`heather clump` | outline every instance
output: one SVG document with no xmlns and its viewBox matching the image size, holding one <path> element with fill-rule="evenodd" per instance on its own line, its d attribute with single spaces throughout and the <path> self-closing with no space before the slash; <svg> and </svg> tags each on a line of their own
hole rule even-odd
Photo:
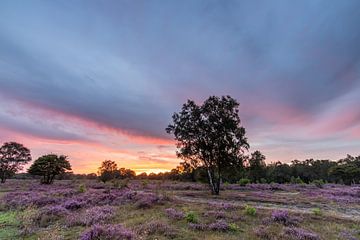
<svg viewBox="0 0 360 240">
<path fill-rule="evenodd" d="M 69 210 L 76 210 L 81 208 L 85 206 L 87 204 L 83 201 L 80 201 L 76 199 L 70 199 L 64 202 L 63 207 Z"/>
<path fill-rule="evenodd" d="M 206 217 L 210 217 L 211 216 L 217 219 L 226 218 L 226 214 L 225 212 L 221 210 L 216 210 L 218 211 L 208 211 L 204 213 L 205 218 Z"/>
<path fill-rule="evenodd" d="M 149 208 L 157 204 L 161 204 L 162 203 L 162 199 L 158 196 L 156 194 L 150 193 L 143 193 L 145 194 L 141 194 L 137 195 L 137 200 L 135 204 L 136 207 L 139 208 Z"/>
<path fill-rule="evenodd" d="M 79 225 L 86 226 L 91 226 L 92 224 L 99 223 L 103 223 L 115 216 L 116 212 L 116 211 L 115 207 L 109 206 L 96 206 L 85 210 L 85 211 L 79 214 L 75 214 L 69 215 L 66 222 L 68 226 L 75 226 Z"/>
<path fill-rule="evenodd" d="M 320 240 L 320 238 L 317 234 L 305 229 L 292 227 L 293 228 L 285 228 L 284 230 L 284 234 L 293 238 L 297 240 Z"/>
<path fill-rule="evenodd" d="M 289 213 L 288 211 L 284 210 L 274 210 L 271 215 L 271 219 L 275 222 L 279 223 L 286 224 L 288 223 L 290 218 Z"/>
<path fill-rule="evenodd" d="M 176 220 L 180 220 L 184 218 L 185 216 L 185 214 L 181 211 L 179 211 L 173 208 L 167 208 L 166 210 L 165 208 L 166 215 L 170 218 Z"/>
<path fill-rule="evenodd" d="M 224 220 L 217 220 L 217 221 L 208 225 L 208 229 L 214 231 L 225 231 L 229 230 L 229 224 Z"/>
<path fill-rule="evenodd" d="M 188 223 L 188 227 L 193 230 L 203 231 L 207 230 L 207 226 L 206 224 L 198 223 Z"/>
<path fill-rule="evenodd" d="M 124 227 L 123 225 L 119 224 L 113 225 L 109 224 L 105 225 L 101 225 L 95 224 L 97 225 L 94 225 L 89 229 L 82 233 L 80 237 L 80 240 L 130 240 L 135 239 L 135 234 L 130 230 Z"/>
</svg>

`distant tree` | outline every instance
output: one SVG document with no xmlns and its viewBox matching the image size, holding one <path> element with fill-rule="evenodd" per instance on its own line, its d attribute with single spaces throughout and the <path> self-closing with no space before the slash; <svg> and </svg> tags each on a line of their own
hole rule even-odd
<svg viewBox="0 0 360 240">
<path fill-rule="evenodd" d="M 1 183 L 5 183 L 6 179 L 12 176 L 17 172 L 22 169 L 25 164 L 31 161 L 31 157 L 30 150 L 25 147 L 21 144 L 14 142 L 6 142 L 1 146 L 0 151 L 0 175 Z"/>
<path fill-rule="evenodd" d="M 138 180 L 139 179 L 147 179 L 147 177 L 148 177 L 146 172 L 142 172 L 144 173 L 141 173 L 136 176 Z"/>
<path fill-rule="evenodd" d="M 331 168 L 329 172 L 331 176 L 335 178 L 337 182 L 342 182 L 348 185 L 353 184 L 360 183 L 360 156 L 356 157 L 350 156 L 352 155 L 347 155 L 347 157 L 338 161 L 338 165 L 335 166 Z"/>
<path fill-rule="evenodd" d="M 52 184 L 56 175 L 59 175 L 71 170 L 71 166 L 68 160 L 67 161 L 67 156 L 61 155 L 59 156 L 55 154 L 49 154 L 40 157 L 32 164 L 28 170 L 29 174 L 35 175 L 42 176 L 41 183 L 44 184 Z"/>
<path fill-rule="evenodd" d="M 131 170 L 132 169 L 121 168 L 120 169 L 119 168 L 115 174 L 115 178 L 125 179 L 128 178 L 134 178 L 136 175 L 135 171 Z"/>
<path fill-rule="evenodd" d="M 267 166 L 267 178 L 268 182 L 285 183 L 286 183 L 290 182 L 291 178 L 291 168 L 288 164 L 279 162 L 274 162 L 276 163 L 272 163 Z"/>
<path fill-rule="evenodd" d="M 238 163 L 238 159 L 242 159 L 243 152 L 248 149 L 249 145 L 245 136 L 245 129 L 241 125 L 238 110 L 239 103 L 234 99 L 229 96 L 225 96 L 221 97 L 211 96 L 202 105 L 198 105 L 193 101 L 189 100 L 183 106 L 181 111 L 172 116 L 173 123 L 166 128 L 167 133 L 174 134 L 177 145 L 177 156 L 184 159 L 194 168 L 201 166 L 205 167 L 212 193 L 218 195 L 220 190 L 220 184 L 223 172 L 226 167 L 233 166 Z"/>
<path fill-rule="evenodd" d="M 249 173 L 248 174 L 249 179 L 253 182 L 260 182 L 260 178 L 261 179 L 266 177 L 266 165 L 265 161 L 266 157 L 259 151 L 256 151 L 252 153 L 250 158 L 249 159 L 249 164 L 248 169 Z"/>
<path fill-rule="evenodd" d="M 98 171 L 99 179 L 104 183 L 115 178 L 117 173 L 117 165 L 114 161 L 108 160 L 104 160 L 106 161 L 103 161 L 101 166 L 99 167 Z"/>
</svg>

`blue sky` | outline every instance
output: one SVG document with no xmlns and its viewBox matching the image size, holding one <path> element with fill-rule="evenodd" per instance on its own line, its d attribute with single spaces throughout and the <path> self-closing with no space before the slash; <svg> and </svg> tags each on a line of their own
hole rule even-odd
<svg viewBox="0 0 360 240">
<path fill-rule="evenodd" d="M 93 171 L 102 159 L 111 158 L 123 166 L 135 168 L 138 172 L 172 168 L 180 161 L 175 159 L 174 144 L 164 130 L 171 118 L 172 113 L 178 110 L 187 99 L 193 99 L 200 103 L 210 95 L 230 94 L 240 102 L 240 117 L 247 131 L 252 151 L 259 149 L 266 155 L 269 162 L 278 160 L 288 162 L 296 158 L 301 160 L 310 157 L 336 160 L 348 153 L 359 154 L 360 144 L 360 44 L 360 1 L 347 1 L 304 1 L 34 1 L 3 0 L 0 6 L 0 141 L 18 140 L 30 147 L 35 157 L 48 152 L 68 154 L 76 171 Z"/>
</svg>

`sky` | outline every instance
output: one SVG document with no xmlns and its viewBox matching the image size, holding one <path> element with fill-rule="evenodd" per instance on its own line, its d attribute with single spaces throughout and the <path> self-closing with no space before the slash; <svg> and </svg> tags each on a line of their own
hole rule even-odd
<svg viewBox="0 0 360 240">
<path fill-rule="evenodd" d="M 135 0 L 80 1 L 46 0 L 1 0 L 0 5 L 0 144 L 9 141 L 17 141 L 29 148 L 34 159 L 46 153 L 64 154 L 68 156 L 75 173 L 94 173 L 104 159 L 115 160 L 119 167 L 133 168 L 137 173 L 165 171 L 175 167 L 181 161 L 176 158 L 173 138 L 164 131 L 171 120 L 171 115 L 179 109 L 188 98 L 200 103 L 211 95 L 230 95 L 238 100 L 242 124 L 246 129 L 251 151 L 259 150 L 265 154 L 268 163 L 276 161 L 289 162 L 295 159 L 303 160 L 308 158 L 337 160 L 349 154 L 360 155 L 360 1 L 356 0 L 250 1 Z"/>
</svg>

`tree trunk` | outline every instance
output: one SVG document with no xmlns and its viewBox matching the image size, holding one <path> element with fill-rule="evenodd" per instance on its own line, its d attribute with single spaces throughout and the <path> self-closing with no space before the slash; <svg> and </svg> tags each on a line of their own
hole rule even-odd
<svg viewBox="0 0 360 240">
<path fill-rule="evenodd" d="M 216 178 L 214 172 L 213 172 L 209 169 L 207 169 L 208 176 L 209 180 L 209 182 L 211 189 L 211 193 L 214 195 L 219 195 L 220 185 L 220 175 L 219 178 Z"/>
</svg>

